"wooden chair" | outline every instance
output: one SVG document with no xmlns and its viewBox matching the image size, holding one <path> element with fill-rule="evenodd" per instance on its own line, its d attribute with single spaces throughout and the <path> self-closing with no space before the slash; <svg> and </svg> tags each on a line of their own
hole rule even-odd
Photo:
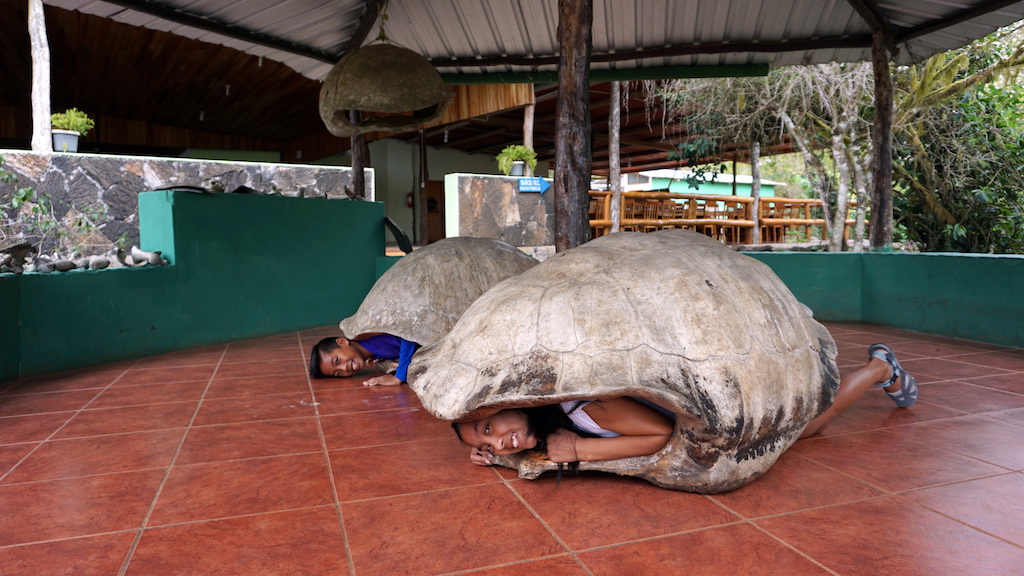
<svg viewBox="0 0 1024 576">
<path fill-rule="evenodd" d="M 606 205 L 604 197 L 599 196 L 590 198 L 589 213 L 589 220 L 603 220 L 607 219 L 607 215 L 605 213 L 605 207 Z M 591 226 L 593 239 L 608 233 L 608 228 L 604 226 Z"/>
<path fill-rule="evenodd" d="M 660 216 L 660 200 L 648 199 L 643 201 L 643 214 L 642 218 L 646 220 L 657 220 Z M 647 223 L 643 225 L 643 232 L 653 232 L 658 230 L 661 227 L 657 224 Z"/>
<path fill-rule="evenodd" d="M 622 200 L 620 215 L 621 220 L 640 219 L 637 210 L 640 205 L 638 200 L 624 197 Z M 620 224 L 620 231 L 628 232 L 637 231 L 637 226 L 630 224 Z"/>
<path fill-rule="evenodd" d="M 661 220 L 667 220 L 679 218 L 683 206 L 679 204 L 673 199 L 666 199 L 661 201 L 659 208 L 659 214 L 658 218 Z M 659 229 L 672 229 L 676 228 L 676 224 L 666 223 L 662 223 Z"/>
</svg>

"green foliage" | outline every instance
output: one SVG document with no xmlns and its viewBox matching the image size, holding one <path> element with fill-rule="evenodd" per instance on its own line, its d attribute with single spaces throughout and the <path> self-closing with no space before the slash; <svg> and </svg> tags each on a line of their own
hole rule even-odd
<svg viewBox="0 0 1024 576">
<path fill-rule="evenodd" d="M 1024 88 L 1014 82 L 1001 82 L 976 87 L 919 113 L 911 129 L 896 133 L 894 162 L 897 166 L 894 194 L 894 209 L 909 239 L 920 244 L 922 250 L 1003 253 L 1024 253 L 1024 95 Z"/>
<path fill-rule="evenodd" d="M 726 172 L 727 167 L 726 163 L 712 164 L 707 164 L 708 160 L 714 158 L 718 150 L 718 144 L 713 138 L 703 137 L 698 137 L 683 142 L 677 145 L 675 151 L 668 153 L 667 158 L 671 160 L 679 160 L 680 166 L 688 169 L 687 175 L 684 179 L 689 188 L 698 190 L 700 185 L 709 181 L 714 182 L 718 174 Z"/>
<path fill-rule="evenodd" d="M 64 130 L 78 131 L 84 137 L 95 125 L 94 121 L 84 112 L 80 111 L 76 108 L 71 108 L 62 113 L 55 113 L 51 115 L 51 123 L 53 128 Z"/>
<path fill-rule="evenodd" d="M 514 161 L 523 161 L 529 166 L 531 171 L 535 169 L 537 164 L 537 157 L 536 153 L 532 148 L 521 145 L 509 145 L 496 156 L 499 168 L 506 176 L 510 174 Z"/>
</svg>

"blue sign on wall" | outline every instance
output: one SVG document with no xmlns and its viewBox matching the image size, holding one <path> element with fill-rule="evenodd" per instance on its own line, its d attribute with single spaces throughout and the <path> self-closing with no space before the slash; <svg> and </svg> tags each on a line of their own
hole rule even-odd
<svg viewBox="0 0 1024 576">
<path fill-rule="evenodd" d="M 543 194 L 551 185 L 544 179 L 539 177 L 526 177 L 522 178 L 519 178 L 519 193 L 538 193 Z"/>
</svg>

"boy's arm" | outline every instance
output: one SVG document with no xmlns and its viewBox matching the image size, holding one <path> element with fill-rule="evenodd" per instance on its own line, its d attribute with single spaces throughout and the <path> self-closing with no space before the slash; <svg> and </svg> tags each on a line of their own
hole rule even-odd
<svg viewBox="0 0 1024 576">
<path fill-rule="evenodd" d="M 399 385 L 406 381 L 409 366 L 413 356 L 416 351 L 420 347 L 419 344 L 401 339 L 398 362 L 394 375 L 387 375 L 374 377 L 365 381 L 364 385 L 368 386 L 389 385 Z"/>
</svg>

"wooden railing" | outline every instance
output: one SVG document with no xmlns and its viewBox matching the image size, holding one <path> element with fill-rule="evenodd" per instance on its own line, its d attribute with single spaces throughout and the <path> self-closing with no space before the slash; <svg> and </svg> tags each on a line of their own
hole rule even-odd
<svg viewBox="0 0 1024 576">
<path fill-rule="evenodd" d="M 773 197 L 761 197 L 759 214 L 753 214 L 754 201 L 751 197 L 661 192 L 623 192 L 620 215 L 620 230 L 625 231 L 649 232 L 669 228 L 688 228 L 728 243 L 753 243 L 754 228 L 759 227 L 761 243 L 784 243 L 788 236 L 802 234 L 804 238 L 810 238 L 810 227 L 820 225 L 823 237 L 827 233 L 820 200 Z M 606 191 L 590 191 L 590 224 L 594 238 L 610 232 L 612 224 L 610 217 L 611 193 Z M 844 233 L 848 236 L 848 228 L 854 224 L 854 219 L 847 219 Z"/>
</svg>

